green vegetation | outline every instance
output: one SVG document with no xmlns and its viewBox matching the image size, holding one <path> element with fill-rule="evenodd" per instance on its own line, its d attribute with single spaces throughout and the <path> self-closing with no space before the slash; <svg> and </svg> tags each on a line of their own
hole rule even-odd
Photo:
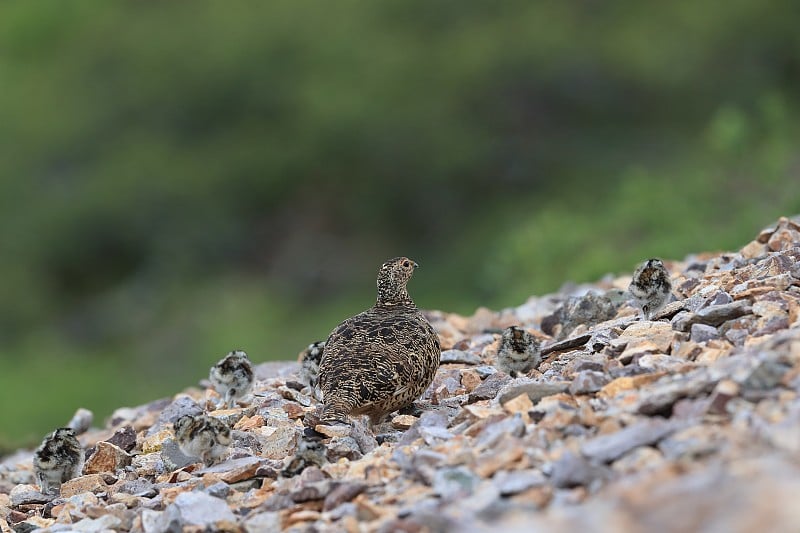
<svg viewBox="0 0 800 533">
<path fill-rule="evenodd" d="M 119 405 L 142 403 L 197 383 L 211 364 L 233 347 L 245 348 L 256 361 L 293 358 L 304 345 L 324 337 L 340 319 L 371 304 L 375 271 L 384 258 L 406 253 L 423 265 L 411 288 L 419 306 L 470 313 L 477 305 L 510 306 L 573 281 L 593 280 L 607 272 L 627 272 L 645 255 L 679 259 L 691 252 L 737 248 L 780 215 L 800 212 L 797 140 L 800 136 L 800 39 L 796 3 L 753 0 L 650 3 L 417 1 L 116 3 L 87 0 L 65 3 L 6 2 L 0 5 L 0 250 L 0 405 L 0 449 L 32 443 L 84 405 L 103 418 Z"/>
</svg>

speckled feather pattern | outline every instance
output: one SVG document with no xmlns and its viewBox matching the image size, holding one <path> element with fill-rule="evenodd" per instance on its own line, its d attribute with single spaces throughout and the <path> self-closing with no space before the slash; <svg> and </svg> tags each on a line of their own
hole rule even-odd
<svg viewBox="0 0 800 533">
<path fill-rule="evenodd" d="M 320 367 L 319 381 L 324 401 L 323 422 L 346 422 L 348 415 L 369 415 L 374 424 L 384 415 L 408 405 L 421 395 L 431 383 L 439 365 L 441 350 L 436 332 L 408 295 L 407 284 L 417 264 L 404 256 L 385 262 L 378 273 L 378 299 L 373 307 L 343 322 L 335 328 L 326 342 Z"/>
<path fill-rule="evenodd" d="M 320 341 L 311 344 L 297 356 L 301 367 L 300 372 L 300 381 L 305 385 L 313 389 L 317 385 L 319 372 L 319 367 L 324 349 L 325 345 L 325 341 Z"/>
<path fill-rule="evenodd" d="M 35 452 L 33 460 L 34 473 L 42 493 L 57 493 L 62 483 L 81 475 L 84 461 L 84 454 L 80 444 L 71 428 L 60 428 L 47 435 Z"/>
<path fill-rule="evenodd" d="M 540 344 L 532 334 L 517 326 L 511 326 L 502 332 L 501 339 L 496 358 L 495 365 L 498 369 L 513 377 L 526 374 L 541 362 Z"/>
<path fill-rule="evenodd" d="M 199 458 L 209 465 L 222 456 L 228 448 L 231 442 L 231 435 L 230 428 L 222 421 L 214 417 L 202 414 L 204 415 L 184 415 L 174 423 L 175 438 L 182 452 L 187 456 Z"/>
<path fill-rule="evenodd" d="M 234 402 L 249 393 L 252 388 L 254 379 L 254 371 L 251 363 L 246 353 L 240 350 L 233 350 L 215 365 L 211 369 L 209 373 L 209 379 L 215 389 L 223 398 L 225 406 L 232 407 Z"/>
<path fill-rule="evenodd" d="M 672 289 L 669 273 L 661 260 L 653 258 L 642 263 L 634 273 L 628 290 L 640 308 L 645 319 L 649 319 L 667 303 Z"/>
</svg>

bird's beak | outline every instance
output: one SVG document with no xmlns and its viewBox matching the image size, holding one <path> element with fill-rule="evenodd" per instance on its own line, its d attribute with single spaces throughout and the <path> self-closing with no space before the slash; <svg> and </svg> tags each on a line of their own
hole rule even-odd
<svg viewBox="0 0 800 533">
<path fill-rule="evenodd" d="M 417 267 L 418 269 L 420 265 L 416 262 L 412 261 L 413 265 L 416 270 Z"/>
</svg>

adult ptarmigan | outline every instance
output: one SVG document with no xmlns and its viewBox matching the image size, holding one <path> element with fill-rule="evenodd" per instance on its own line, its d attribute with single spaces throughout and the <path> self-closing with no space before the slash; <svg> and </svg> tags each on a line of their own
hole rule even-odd
<svg viewBox="0 0 800 533">
<path fill-rule="evenodd" d="M 416 306 L 407 291 L 407 284 L 418 264 L 407 257 L 398 257 L 385 262 L 378 271 L 377 285 L 378 291 L 376 304 L 369 309 L 344 321 L 334 329 L 326 342 L 319 370 L 319 383 L 323 396 L 322 423 L 346 423 L 349 416 L 368 414 L 373 424 L 378 423 L 384 415 L 409 405 L 425 391 L 432 381 L 439 365 L 441 352 L 438 336 L 431 325 Z"/>
</svg>

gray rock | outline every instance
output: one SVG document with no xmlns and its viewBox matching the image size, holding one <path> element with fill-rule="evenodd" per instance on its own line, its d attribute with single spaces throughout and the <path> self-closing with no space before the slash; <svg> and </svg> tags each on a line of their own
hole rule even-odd
<svg viewBox="0 0 800 533">
<path fill-rule="evenodd" d="M 514 415 L 507 417 L 500 421 L 489 425 L 478 435 L 473 445 L 476 450 L 481 450 L 496 446 L 502 440 L 510 438 L 520 438 L 524 436 L 525 432 L 525 425 L 520 414 L 518 413 Z"/>
<path fill-rule="evenodd" d="M 440 428 L 446 428 L 449 422 L 447 414 L 440 410 L 432 410 L 423 412 L 419 419 L 406 431 L 398 442 L 398 446 L 405 446 L 409 445 L 422 436 L 420 430 L 423 428 L 429 428 L 433 427 Z"/>
<path fill-rule="evenodd" d="M 170 438 L 163 442 L 161 452 L 161 456 L 165 466 L 168 470 L 173 471 L 188 465 L 196 463 L 200 461 L 199 458 L 186 456 L 180 449 L 174 439 Z"/>
<path fill-rule="evenodd" d="M 116 491 L 140 497 L 151 498 L 155 497 L 158 493 L 158 491 L 153 483 L 142 477 L 140 477 L 134 480 L 123 481 L 116 486 Z"/>
<path fill-rule="evenodd" d="M 43 494 L 33 485 L 22 484 L 14 486 L 9 495 L 12 506 L 17 507 L 21 505 L 46 503 L 54 499 L 54 495 Z"/>
<path fill-rule="evenodd" d="M 536 486 L 541 486 L 546 484 L 547 480 L 541 471 L 537 470 L 527 469 L 526 470 L 500 471 L 496 473 L 492 480 L 501 495 L 507 496 L 519 493 Z"/>
<path fill-rule="evenodd" d="M 598 391 L 611 380 L 602 372 L 591 370 L 583 370 L 576 375 L 569 387 L 569 392 L 574 395 L 593 393 Z"/>
<path fill-rule="evenodd" d="M 435 473 L 432 486 L 435 493 L 443 499 L 446 500 L 465 497 L 473 493 L 480 480 L 480 478 L 467 468 L 462 466 L 456 467 L 446 467 L 439 470 Z"/>
<path fill-rule="evenodd" d="M 703 367 L 686 374 L 673 376 L 669 378 L 664 378 L 649 386 L 647 390 L 643 391 L 639 400 L 635 407 L 638 412 L 646 415 L 669 414 L 675 402 L 683 398 L 691 398 L 703 393 L 710 391 L 717 380 L 713 378 L 707 368 Z"/>
<path fill-rule="evenodd" d="M 77 435 L 83 434 L 90 429 L 93 421 L 93 414 L 90 410 L 83 408 L 79 408 L 68 423 L 67 426 L 73 429 Z"/>
<path fill-rule="evenodd" d="M 706 324 L 694 323 L 690 329 L 690 337 L 693 342 L 700 343 L 719 338 L 719 333 L 715 327 Z"/>
<path fill-rule="evenodd" d="M 136 432 L 132 426 L 126 425 L 119 429 L 108 439 L 105 441 L 117 446 L 128 453 L 136 446 Z"/>
<path fill-rule="evenodd" d="M 278 533 L 282 531 L 282 523 L 280 513 L 272 511 L 274 512 L 263 512 L 253 515 L 246 519 L 243 523 L 244 528 L 247 533 Z"/>
<path fill-rule="evenodd" d="M 585 442 L 581 447 L 581 453 L 589 460 L 603 463 L 607 463 L 619 458 L 627 452 L 640 446 L 655 444 L 665 437 L 683 427 L 684 423 L 655 418 L 640 421 L 623 429 L 610 434 L 598 436 Z"/>
<path fill-rule="evenodd" d="M 325 497 L 323 507 L 323 511 L 330 511 L 351 500 L 366 490 L 367 484 L 357 481 L 348 481 L 337 484 Z"/>
<path fill-rule="evenodd" d="M 561 381 L 543 381 L 533 380 L 526 378 L 519 378 L 507 384 L 497 395 L 497 400 L 501 405 L 525 392 L 534 404 L 545 397 L 567 391 L 571 382 Z"/>
<path fill-rule="evenodd" d="M 324 479 L 317 481 L 304 483 L 290 494 L 290 496 L 294 502 L 299 503 L 324 499 L 330 492 L 334 485 L 334 481 L 329 479 Z"/>
<path fill-rule="evenodd" d="M 482 365 L 476 367 L 474 369 L 482 380 L 487 378 L 489 376 L 498 372 L 496 368 L 492 366 L 488 365 Z"/>
<path fill-rule="evenodd" d="M 232 522 L 236 522 L 236 517 L 231 511 L 225 501 L 202 492 L 186 492 L 178 495 L 174 502 L 168 508 L 176 509 L 183 526 L 190 525 L 195 525 L 207 527 L 211 527 L 216 523 L 223 520 Z"/>
<path fill-rule="evenodd" d="M 479 365 L 483 362 L 478 355 L 460 350 L 451 349 L 451 350 L 442 351 L 440 363 L 442 364 L 457 363 L 471 365 Z"/>
<path fill-rule="evenodd" d="M 231 492 L 231 488 L 227 483 L 220 481 L 205 488 L 204 491 L 211 496 L 221 499 L 225 499 Z"/>
<path fill-rule="evenodd" d="M 502 387 L 511 382 L 512 378 L 502 372 L 498 372 L 489 376 L 469 394 L 468 399 L 470 403 L 477 401 L 495 398 Z"/>
<path fill-rule="evenodd" d="M 556 461 L 548 465 L 551 483 L 557 488 L 570 488 L 580 486 L 589 486 L 596 480 L 603 480 L 607 475 L 605 469 L 599 466 L 591 464 L 585 458 L 566 450 Z"/>
<path fill-rule="evenodd" d="M 185 415 L 198 415 L 203 413 L 203 409 L 193 400 L 187 396 L 182 396 L 176 399 L 163 410 L 159 416 L 155 424 L 147 431 L 147 436 L 152 435 L 162 430 L 167 426 L 172 424 L 179 418 Z"/>
<path fill-rule="evenodd" d="M 69 525 L 67 530 L 72 531 L 90 533 L 97 533 L 111 531 L 118 531 L 122 523 L 121 519 L 111 514 L 108 514 L 95 519 L 89 518 L 84 518 L 79 521 Z"/>
<path fill-rule="evenodd" d="M 352 461 L 359 459 L 363 456 L 358 443 L 352 436 L 344 436 L 342 437 L 335 437 L 331 439 L 327 446 L 327 450 L 326 454 L 327 458 L 330 462 L 335 462 L 342 457 Z"/>
<path fill-rule="evenodd" d="M 747 300 L 740 300 L 729 303 L 718 305 L 713 305 L 700 309 L 696 313 L 684 312 L 678 313 L 672 320 L 673 329 L 686 332 L 690 331 L 692 325 L 697 323 L 714 326 L 718 326 L 727 321 L 752 313 L 752 307 Z"/>
<path fill-rule="evenodd" d="M 158 511 L 147 509 L 143 510 L 141 516 L 142 528 L 145 533 L 182 533 L 183 529 L 181 522 L 181 518 L 176 507 L 170 506 L 164 511 Z"/>
</svg>

